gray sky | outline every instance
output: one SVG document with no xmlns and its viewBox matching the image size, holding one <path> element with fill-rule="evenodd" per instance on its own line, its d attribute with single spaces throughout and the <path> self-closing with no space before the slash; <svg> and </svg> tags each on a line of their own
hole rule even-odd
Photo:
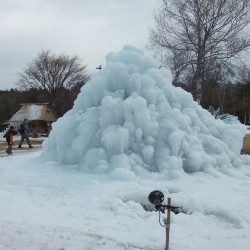
<svg viewBox="0 0 250 250">
<path fill-rule="evenodd" d="M 17 87 L 17 73 L 21 71 L 43 49 L 49 49 L 56 54 L 64 54 L 72 56 L 77 55 L 87 67 L 89 73 L 95 72 L 95 67 L 101 64 L 105 65 L 105 58 L 108 53 L 114 51 L 119 51 L 124 45 L 129 44 L 144 49 L 148 42 L 149 29 L 153 24 L 153 12 L 157 10 L 158 0 L 0 0 L 0 90 L 3 90 Z"/>
</svg>

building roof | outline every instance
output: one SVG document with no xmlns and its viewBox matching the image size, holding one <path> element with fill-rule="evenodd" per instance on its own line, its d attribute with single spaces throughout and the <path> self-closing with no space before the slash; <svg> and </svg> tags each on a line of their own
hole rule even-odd
<svg viewBox="0 0 250 250">
<path fill-rule="evenodd" d="M 9 125 L 9 121 L 5 121 L 0 125 Z"/>
<path fill-rule="evenodd" d="M 48 108 L 48 104 L 46 103 L 23 103 L 25 104 L 21 104 L 21 108 L 11 117 L 10 122 L 19 122 L 25 120 L 23 119 L 28 119 L 29 121 L 40 120 L 52 122 L 56 121 L 56 118 L 51 109 Z"/>
</svg>

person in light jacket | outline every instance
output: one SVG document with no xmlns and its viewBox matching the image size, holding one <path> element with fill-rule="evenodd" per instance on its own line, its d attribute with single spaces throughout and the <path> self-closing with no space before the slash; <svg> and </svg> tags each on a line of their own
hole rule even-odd
<svg viewBox="0 0 250 250">
<path fill-rule="evenodd" d="M 18 148 L 22 148 L 22 144 L 24 141 L 25 139 L 26 141 L 29 146 L 29 148 L 32 148 L 33 147 L 30 142 L 29 137 L 30 132 L 31 132 L 28 126 L 28 120 L 26 119 L 24 119 L 24 122 L 20 125 L 20 129 L 18 130 L 19 134 L 20 132 L 21 138 Z"/>
</svg>

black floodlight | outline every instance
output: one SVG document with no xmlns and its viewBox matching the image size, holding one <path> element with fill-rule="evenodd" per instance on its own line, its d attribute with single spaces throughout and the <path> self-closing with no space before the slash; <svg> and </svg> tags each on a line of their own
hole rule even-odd
<svg viewBox="0 0 250 250">
<path fill-rule="evenodd" d="M 176 214 L 180 212 L 182 208 L 180 207 L 171 206 L 171 198 L 168 198 L 168 203 L 167 205 L 163 205 L 162 203 L 164 200 L 164 195 L 161 191 L 157 190 L 155 190 L 150 193 L 148 197 L 149 202 L 155 205 L 155 209 L 159 212 L 159 223 L 161 226 L 166 228 L 166 245 L 165 250 L 168 250 L 169 248 L 169 241 L 170 223 L 170 213 L 171 211 L 175 213 Z M 164 224 L 161 223 L 160 217 L 160 213 L 165 213 L 165 211 L 167 208 L 167 218 L 163 220 Z"/>
<path fill-rule="evenodd" d="M 161 205 L 164 200 L 164 195 L 161 191 L 155 190 L 156 191 L 152 191 L 149 195 L 148 198 L 149 202 L 156 206 Z"/>
</svg>

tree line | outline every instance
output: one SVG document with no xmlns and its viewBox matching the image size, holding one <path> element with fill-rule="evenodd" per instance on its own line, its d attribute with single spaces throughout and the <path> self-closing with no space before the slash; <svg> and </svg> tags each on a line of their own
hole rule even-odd
<svg viewBox="0 0 250 250">
<path fill-rule="evenodd" d="M 48 99 L 44 90 L 32 89 L 20 91 L 20 90 L 16 88 L 8 90 L 0 91 L 0 125 L 4 122 L 9 120 L 19 109 L 22 103 L 48 103 Z M 63 88 L 58 95 L 53 102 L 53 110 L 57 117 L 61 117 L 69 110 L 73 107 L 74 100 L 75 100 L 79 92 L 79 89 L 74 89 L 68 90 L 70 89 Z"/>
</svg>

